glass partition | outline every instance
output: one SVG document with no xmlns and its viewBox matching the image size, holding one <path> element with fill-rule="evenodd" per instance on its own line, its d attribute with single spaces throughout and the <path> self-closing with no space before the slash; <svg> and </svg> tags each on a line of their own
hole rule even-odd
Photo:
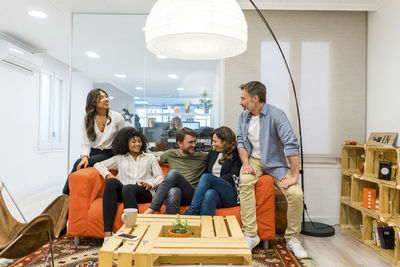
<svg viewBox="0 0 400 267">
<path fill-rule="evenodd" d="M 162 55 L 155 55 L 147 51 L 144 40 L 146 15 L 98 14 L 73 14 L 72 46 L 72 65 L 73 69 L 71 87 L 71 122 L 70 133 L 71 161 L 80 156 L 81 129 L 87 92 L 93 88 L 99 87 L 105 90 L 110 98 L 110 108 L 122 114 L 126 121 L 126 125 L 141 129 L 149 139 L 150 150 L 164 150 L 175 146 L 175 130 L 185 126 L 193 129 L 199 133 L 199 149 L 205 149 L 211 144 L 209 136 L 219 120 L 219 111 L 218 107 L 219 99 L 219 61 L 186 61 L 167 58 Z"/>
</svg>

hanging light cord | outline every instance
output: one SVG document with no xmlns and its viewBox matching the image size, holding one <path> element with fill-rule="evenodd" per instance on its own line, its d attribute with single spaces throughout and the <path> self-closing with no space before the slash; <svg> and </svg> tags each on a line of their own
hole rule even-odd
<svg viewBox="0 0 400 267">
<path fill-rule="evenodd" d="M 296 107 L 298 121 L 299 133 L 300 155 L 300 170 L 299 172 L 301 176 L 301 184 L 302 190 L 304 193 L 304 182 L 303 155 L 303 151 L 302 132 L 300 115 L 298 102 L 297 95 L 293 78 L 286 58 L 280 45 L 272 29 L 267 21 L 261 12 L 252 0 L 249 0 L 254 7 L 256 11 L 268 29 L 274 40 L 278 48 L 283 59 L 290 78 L 294 95 Z M 303 229 L 305 220 L 304 210 L 307 211 L 307 208 L 303 198 L 304 211 L 303 209 Z M 311 219 L 310 220 L 312 223 Z"/>
</svg>

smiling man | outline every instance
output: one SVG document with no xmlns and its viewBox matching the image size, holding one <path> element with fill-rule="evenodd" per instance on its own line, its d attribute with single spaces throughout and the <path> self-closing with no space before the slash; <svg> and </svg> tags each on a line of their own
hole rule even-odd
<svg viewBox="0 0 400 267">
<path fill-rule="evenodd" d="M 181 206 L 190 205 L 196 187 L 199 181 L 200 177 L 205 171 L 207 154 L 206 152 L 195 152 L 197 135 L 194 130 L 187 128 L 182 128 L 176 132 L 176 141 L 179 149 L 171 149 L 161 154 L 159 161 L 163 163 L 168 163 L 170 170 L 165 177 L 163 181 L 159 186 L 156 192 L 156 194 L 150 206 L 145 212 L 145 214 L 152 213 L 159 211 L 165 200 L 166 207 L 166 214 L 178 214 Z"/>
<path fill-rule="evenodd" d="M 256 203 L 254 189 L 256 183 L 261 175 L 268 174 L 274 177 L 275 184 L 283 193 L 286 197 L 288 202 L 287 219 L 287 227 L 285 233 L 288 248 L 293 251 L 296 256 L 300 258 L 308 257 L 307 253 L 300 243 L 298 236 L 301 230 L 301 225 L 303 206 L 303 193 L 301 187 L 298 183 L 299 171 L 299 147 L 296 136 L 285 113 L 278 108 L 266 103 L 266 86 L 256 80 L 240 86 L 241 92 L 240 104 L 245 111 L 240 115 L 237 136 L 237 145 L 240 157 L 243 164 L 240 174 L 240 184 L 241 216 L 245 238 L 251 250 L 261 241 L 257 235 L 256 208 Z M 290 168 L 286 162 L 289 161 Z"/>
</svg>

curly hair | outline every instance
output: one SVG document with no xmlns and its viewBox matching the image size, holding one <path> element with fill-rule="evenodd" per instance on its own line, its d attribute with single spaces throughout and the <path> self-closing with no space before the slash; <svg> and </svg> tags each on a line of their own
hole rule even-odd
<svg viewBox="0 0 400 267">
<path fill-rule="evenodd" d="M 124 127 L 118 131 L 114 139 L 112 144 L 114 155 L 124 155 L 128 153 L 129 151 L 129 142 L 131 138 L 138 137 L 140 138 L 142 142 L 142 146 L 140 150 L 140 152 L 145 152 L 147 149 L 147 145 L 148 141 L 145 135 L 140 131 L 132 127 Z"/>
<path fill-rule="evenodd" d="M 94 141 L 96 140 L 95 125 L 95 119 L 94 119 L 97 112 L 96 109 L 97 102 L 100 100 L 101 92 L 102 92 L 108 96 L 108 95 L 103 89 L 98 88 L 94 89 L 93 89 L 88 93 L 86 101 L 86 105 L 85 109 L 86 113 L 84 121 L 86 132 L 89 139 L 89 140 Z M 108 121 L 107 125 L 111 123 L 111 118 L 109 115 L 109 109 L 107 109 L 106 112 L 106 117 Z"/>
<path fill-rule="evenodd" d="M 222 153 L 222 158 L 217 163 L 222 164 L 224 160 L 232 160 L 234 156 L 236 149 L 236 143 L 237 143 L 235 134 L 229 127 L 223 126 L 222 127 L 215 129 L 213 133 L 212 132 L 212 136 L 215 134 L 223 143 L 224 141 L 224 147 Z"/>
</svg>

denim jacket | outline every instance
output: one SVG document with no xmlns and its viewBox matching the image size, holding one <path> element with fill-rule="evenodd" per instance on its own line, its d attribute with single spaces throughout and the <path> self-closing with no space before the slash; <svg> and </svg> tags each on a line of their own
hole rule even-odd
<svg viewBox="0 0 400 267">
<path fill-rule="evenodd" d="M 265 103 L 259 117 L 260 123 L 260 139 L 261 161 L 264 172 L 280 180 L 285 177 L 288 169 L 287 158 L 289 156 L 295 156 L 299 155 L 299 146 L 296 136 L 286 115 L 282 110 L 274 106 Z M 237 148 L 245 148 L 251 157 L 252 147 L 248 137 L 248 133 L 249 125 L 252 113 L 242 112 L 239 118 L 239 126 L 237 132 Z"/>
</svg>

